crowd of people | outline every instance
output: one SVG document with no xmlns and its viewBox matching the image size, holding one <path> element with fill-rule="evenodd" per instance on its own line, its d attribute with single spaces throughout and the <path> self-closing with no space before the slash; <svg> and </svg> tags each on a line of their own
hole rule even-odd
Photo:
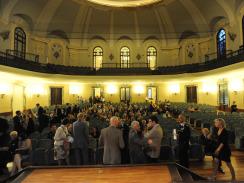
<svg viewBox="0 0 244 183">
<path fill-rule="evenodd" d="M 89 164 L 88 152 L 88 148 L 96 149 L 103 146 L 103 164 L 109 165 L 134 163 L 132 164 L 149 163 L 155 163 L 159 161 L 161 143 L 163 136 L 163 127 L 159 124 L 159 120 L 155 114 L 163 115 L 165 117 L 175 117 L 180 126 L 176 130 L 179 149 L 179 163 L 184 167 L 189 168 L 189 160 L 188 153 L 190 144 L 191 128 L 186 122 L 186 116 L 180 111 L 170 109 L 170 102 L 168 101 L 157 104 L 142 105 L 123 103 L 116 104 L 106 103 L 97 99 L 96 102 L 91 102 L 87 105 L 73 105 L 68 104 L 64 107 L 56 106 L 54 110 L 47 112 L 44 108 L 37 104 L 34 110 L 27 110 L 23 112 L 17 111 L 13 119 L 14 126 L 12 131 L 8 134 L 8 125 L 6 121 L 2 119 L 0 137 L 1 141 L 0 146 L 1 160 L 0 165 L 2 169 L 8 161 L 13 161 L 13 166 L 11 174 L 13 175 L 22 169 L 21 162 L 29 158 L 32 146 L 30 136 L 33 132 L 38 131 L 41 133 L 47 128 L 49 129 L 48 138 L 54 141 L 54 159 L 57 160 L 59 165 L 69 165 L 70 148 L 74 149 L 76 165 Z M 221 161 L 225 161 L 230 170 L 232 175 L 232 179 L 235 179 L 235 173 L 230 159 L 231 153 L 228 143 L 228 136 L 223 119 L 215 119 L 216 132 L 215 136 L 211 135 L 206 129 L 203 128 L 202 143 L 205 147 L 205 151 L 206 155 L 212 155 L 215 161 L 215 165 L 213 171 L 212 179 L 216 178 L 217 171 L 220 169 L 219 165 Z"/>
</svg>

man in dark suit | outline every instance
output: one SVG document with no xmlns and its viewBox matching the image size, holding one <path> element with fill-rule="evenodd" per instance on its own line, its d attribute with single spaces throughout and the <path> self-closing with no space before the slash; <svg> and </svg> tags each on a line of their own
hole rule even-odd
<svg viewBox="0 0 244 183">
<path fill-rule="evenodd" d="M 99 144 L 100 146 L 104 146 L 103 163 L 106 164 L 112 165 L 117 164 L 121 164 L 121 149 L 123 149 L 125 145 L 124 142 L 122 134 L 122 131 L 119 129 L 118 128 L 120 122 L 118 118 L 119 117 L 113 116 L 110 120 L 110 126 L 104 129 L 102 129 L 101 134 L 99 140 Z"/>
<path fill-rule="evenodd" d="M 179 157 L 180 165 L 185 166 L 183 167 L 189 168 L 189 154 L 188 156 L 189 148 L 190 138 L 191 134 L 191 130 L 188 124 L 186 124 L 186 119 L 184 115 L 182 114 L 181 113 L 178 117 L 179 126 L 178 129 L 178 137 L 179 153 Z"/>
<path fill-rule="evenodd" d="M 46 115 L 46 111 L 42 108 L 44 107 L 39 107 L 38 114 L 39 130 L 40 134 L 43 130 L 43 129 L 48 127 L 50 123 L 50 120 L 48 115 Z"/>
<path fill-rule="evenodd" d="M 24 134 L 25 132 L 25 130 L 23 124 L 23 118 L 21 112 L 22 111 L 16 111 L 16 114 L 13 119 L 14 127 L 14 131 L 16 131 L 20 134 Z"/>
<path fill-rule="evenodd" d="M 122 164 L 128 164 L 130 161 L 128 145 L 129 141 L 128 143 L 129 139 L 128 140 L 129 136 L 129 133 L 130 129 L 128 124 L 127 124 L 125 120 L 122 120 L 121 123 L 120 128 L 122 132 L 124 142 L 125 146 L 123 150 L 121 151 L 122 157 L 122 161 L 121 159 Z"/>
<path fill-rule="evenodd" d="M 81 165 L 81 156 L 83 160 L 83 164 L 88 164 L 88 151 L 89 133 L 89 129 L 86 121 L 85 120 L 86 116 L 82 113 L 79 113 L 77 116 L 78 120 L 77 121 L 73 123 L 73 135 L 74 139 L 73 143 L 73 147 L 75 150 L 75 156 L 77 165 Z"/>
</svg>

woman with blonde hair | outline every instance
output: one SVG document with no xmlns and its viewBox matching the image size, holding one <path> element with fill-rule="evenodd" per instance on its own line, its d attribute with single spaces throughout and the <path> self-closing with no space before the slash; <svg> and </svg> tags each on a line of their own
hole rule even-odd
<svg viewBox="0 0 244 183">
<path fill-rule="evenodd" d="M 228 133 L 225 127 L 225 120 L 221 118 L 218 118 L 214 120 L 215 126 L 218 129 L 217 134 L 217 147 L 214 154 L 215 158 L 215 162 L 212 176 L 211 180 L 216 180 L 216 177 L 220 161 L 225 161 L 227 166 L 229 169 L 232 177 L 232 181 L 235 181 L 236 179 L 235 172 L 231 162 L 231 150 L 228 143 Z"/>
</svg>

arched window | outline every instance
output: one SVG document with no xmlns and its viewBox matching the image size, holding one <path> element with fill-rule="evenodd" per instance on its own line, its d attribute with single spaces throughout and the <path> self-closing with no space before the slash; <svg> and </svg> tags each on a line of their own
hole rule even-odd
<svg viewBox="0 0 244 183">
<path fill-rule="evenodd" d="M 103 57 L 103 49 L 100 47 L 95 47 L 93 51 L 93 56 L 94 68 L 97 70 L 101 68 L 102 67 Z"/>
<path fill-rule="evenodd" d="M 130 51 L 128 47 L 122 47 L 120 53 L 121 64 L 121 68 L 129 68 L 130 56 Z"/>
<path fill-rule="evenodd" d="M 218 59 L 222 59 L 226 58 L 226 33 L 224 29 L 220 29 L 218 33 L 217 34 L 217 55 Z"/>
<path fill-rule="evenodd" d="M 22 58 L 25 58 L 26 48 L 26 35 L 23 29 L 19 27 L 18 26 L 15 30 L 14 39 L 14 45 L 15 55 Z"/>
<path fill-rule="evenodd" d="M 149 68 L 153 70 L 155 70 L 156 66 L 157 58 L 157 51 L 155 47 L 149 47 L 147 50 L 147 63 Z"/>
</svg>

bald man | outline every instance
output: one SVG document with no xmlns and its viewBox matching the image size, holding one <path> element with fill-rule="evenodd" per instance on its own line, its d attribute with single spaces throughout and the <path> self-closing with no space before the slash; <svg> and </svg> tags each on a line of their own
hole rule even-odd
<svg viewBox="0 0 244 183">
<path fill-rule="evenodd" d="M 122 150 L 125 146 L 122 134 L 122 131 L 119 129 L 118 128 L 120 122 L 118 117 L 114 116 L 110 118 L 110 126 L 104 129 L 102 129 L 101 134 L 99 140 L 99 146 L 104 146 L 103 163 L 105 164 L 112 165 L 121 164 L 121 148 Z"/>
</svg>

